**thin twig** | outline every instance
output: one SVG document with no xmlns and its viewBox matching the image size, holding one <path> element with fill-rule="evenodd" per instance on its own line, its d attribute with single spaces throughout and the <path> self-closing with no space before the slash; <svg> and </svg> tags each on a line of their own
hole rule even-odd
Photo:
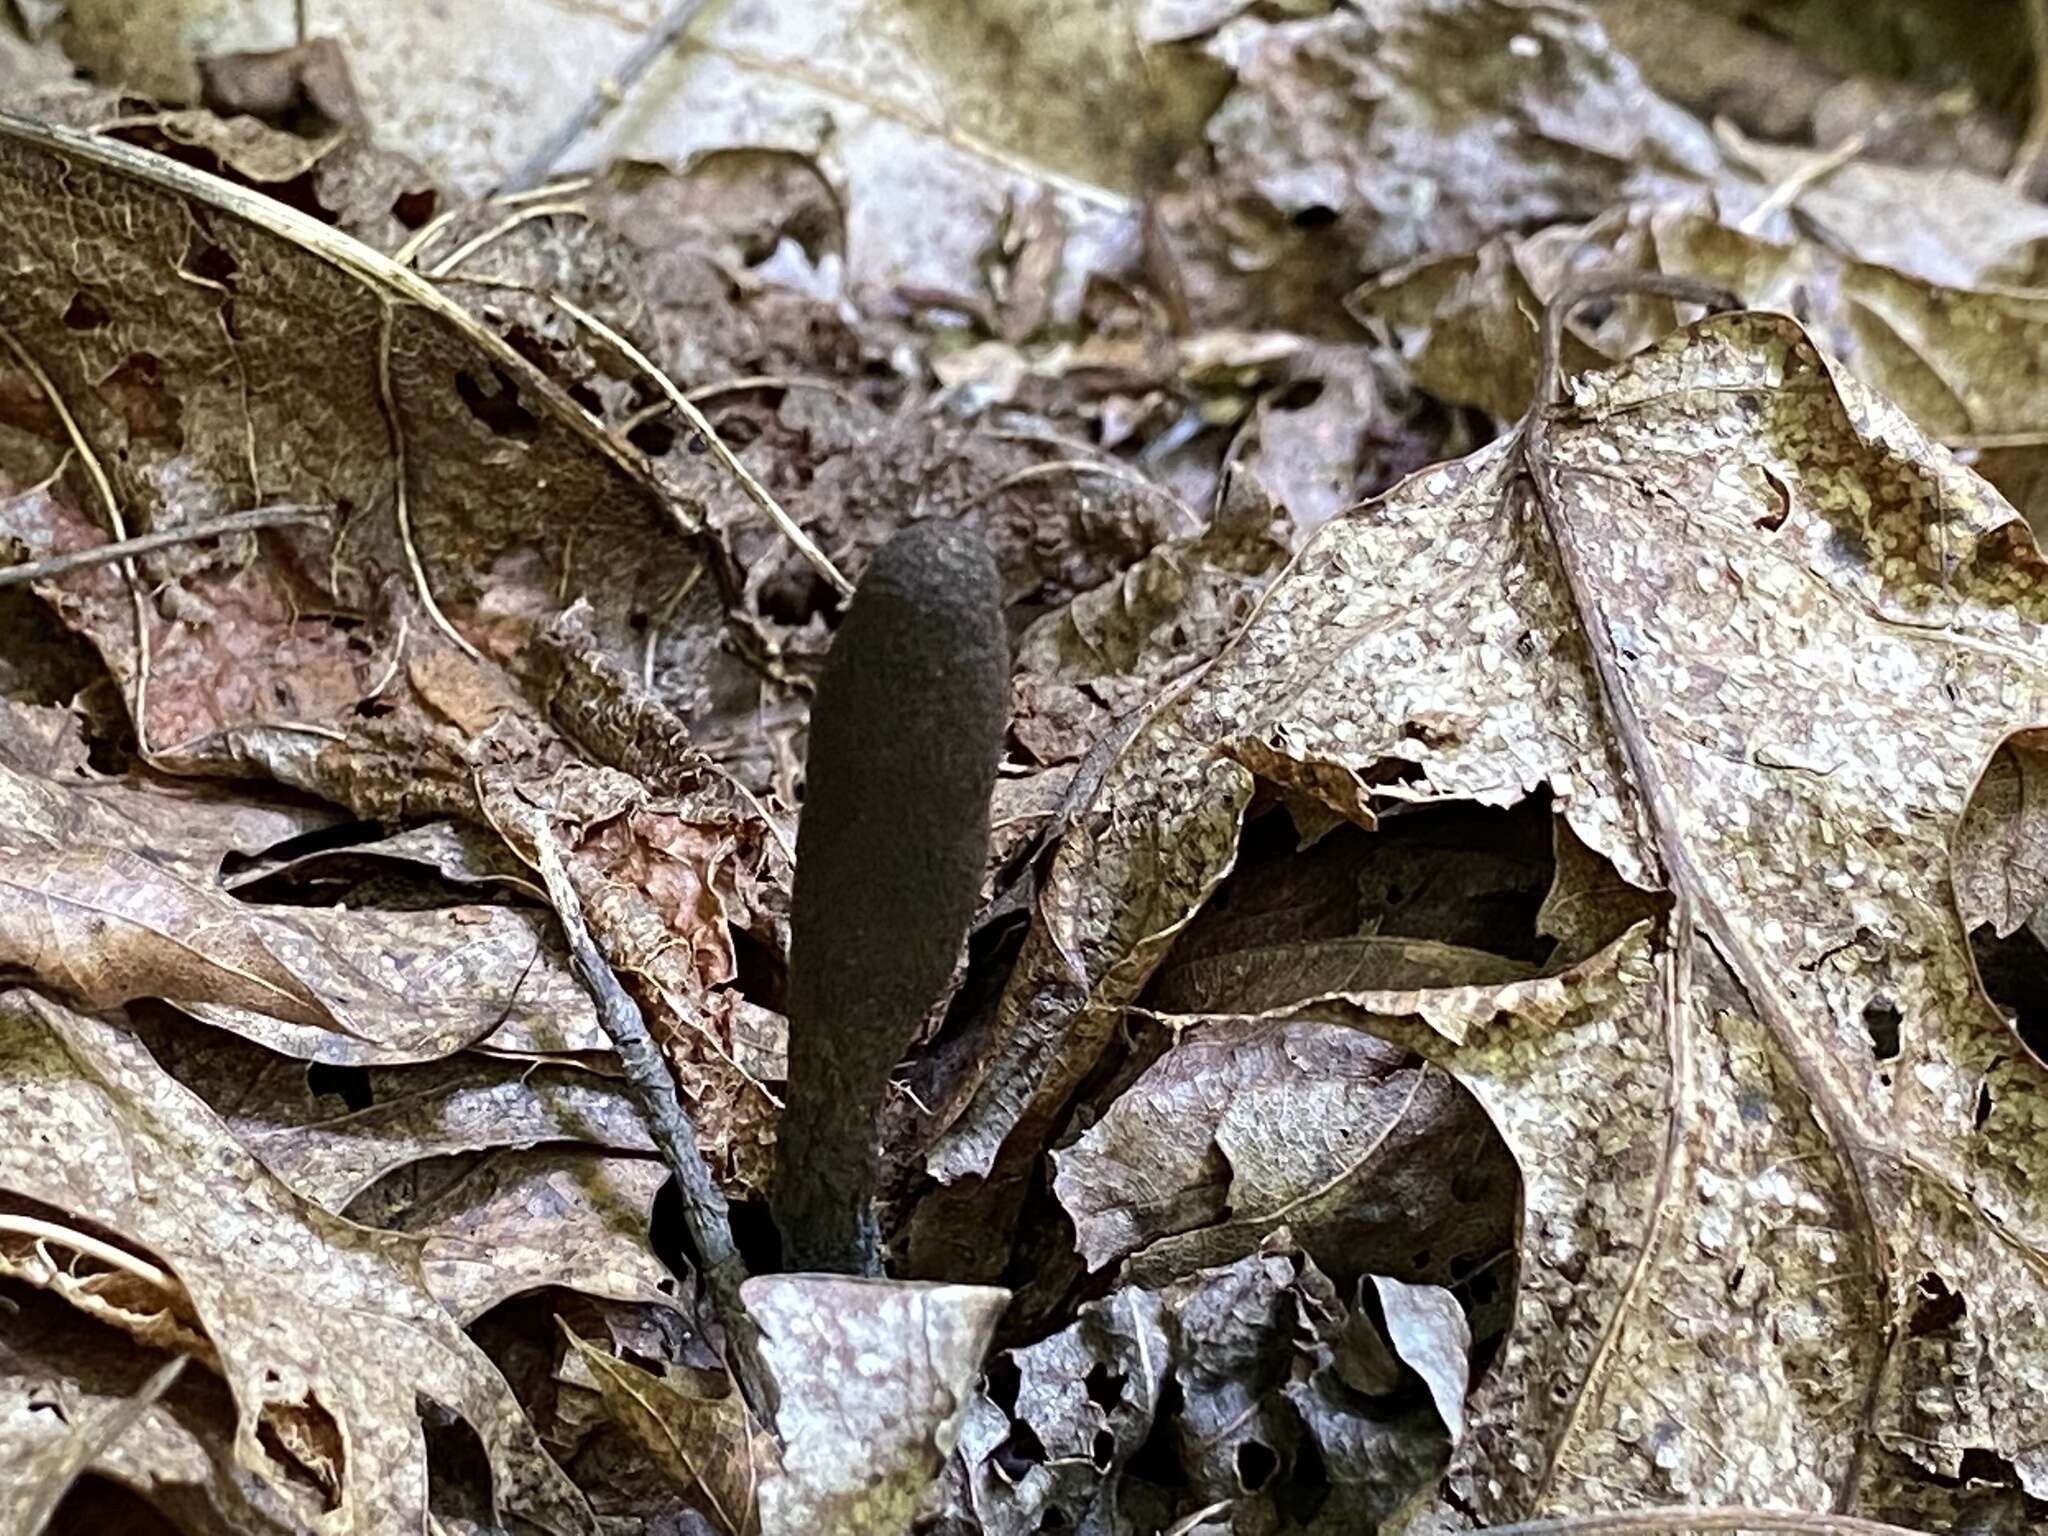
<svg viewBox="0 0 2048 1536">
<path fill-rule="evenodd" d="M 1910 1528 L 1858 1516 L 1788 1509 L 1733 1506 L 1665 1506 L 1640 1509 L 1568 1516 L 1483 1527 L 1484 1536 L 1665 1536 L 1669 1533 L 1756 1530 L 1798 1533 L 1802 1536 L 1920 1536 Z"/>
<path fill-rule="evenodd" d="M 759 1353 L 757 1332 L 741 1300 L 740 1289 L 748 1274 L 732 1235 L 728 1204 L 704 1160 L 694 1124 L 677 1097 L 672 1075 L 638 1008 L 596 946 L 583 919 L 580 904 L 545 816 L 536 813 L 527 823 L 537 866 L 567 941 L 573 968 L 596 1003 L 599 1020 L 614 1048 L 651 1135 L 674 1176 L 703 1280 L 726 1335 L 729 1367 L 746 1404 L 763 1425 L 774 1425 L 774 1392 Z"/>
<path fill-rule="evenodd" d="M 1791 206 L 1803 194 L 1861 156 L 1871 143 L 1872 129 L 1867 126 L 1846 136 L 1827 151 L 1807 160 L 1783 180 L 1741 220 L 1737 230 L 1744 235 L 1756 236 L 1776 213 Z"/>
<path fill-rule="evenodd" d="M 706 562 L 701 559 L 694 563 L 689 574 L 651 616 L 643 643 L 642 674 L 643 685 L 651 694 L 654 690 L 656 653 L 660 636 L 665 626 L 704 574 Z"/>
<path fill-rule="evenodd" d="M 54 1243 L 132 1276 L 153 1288 L 173 1296 L 182 1294 L 183 1287 L 171 1274 L 146 1259 L 74 1229 L 34 1217 L 0 1213 L 0 1232 L 31 1238 L 38 1244 Z"/>
<path fill-rule="evenodd" d="M 668 50 L 701 10 L 704 0 L 680 0 L 663 15 L 612 73 L 600 81 L 589 97 L 502 186 L 504 192 L 518 192 L 531 187 L 549 175 L 557 161 L 607 112 L 619 106 L 655 60 Z"/>
<path fill-rule="evenodd" d="M 686 394 L 634 344 L 601 320 L 560 294 L 549 294 L 553 303 L 620 353 L 668 398 L 723 466 L 738 480 L 746 494 L 766 513 L 810 565 L 844 598 L 852 594 L 853 586 L 809 536 L 775 500 L 716 433 L 708 419 Z"/>
<path fill-rule="evenodd" d="M 0 588 L 61 575 L 79 569 L 125 560 L 162 549 L 240 532 L 325 521 L 333 509 L 302 505 L 279 505 L 246 510 L 180 527 L 156 531 L 123 540 L 6 567 L 0 567 Z"/>
</svg>

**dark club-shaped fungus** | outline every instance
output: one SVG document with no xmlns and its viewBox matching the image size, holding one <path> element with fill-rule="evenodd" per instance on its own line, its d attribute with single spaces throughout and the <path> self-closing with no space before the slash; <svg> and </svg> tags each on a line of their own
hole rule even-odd
<svg viewBox="0 0 2048 1536">
<path fill-rule="evenodd" d="M 789 1269 L 880 1274 L 875 1214 L 877 1112 L 891 1071 L 949 976 L 976 899 L 988 849 L 989 803 L 1007 710 L 1008 653 L 998 572 L 980 536 L 952 524 L 925 521 L 900 531 L 873 556 L 830 651 L 813 704 L 794 884 L 789 992 L 789 1081 L 772 1202 Z"/>
</svg>

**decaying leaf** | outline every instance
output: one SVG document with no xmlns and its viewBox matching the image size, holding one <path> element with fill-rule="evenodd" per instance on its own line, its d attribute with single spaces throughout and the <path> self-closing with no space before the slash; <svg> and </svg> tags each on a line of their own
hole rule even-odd
<svg viewBox="0 0 2048 1536">
<path fill-rule="evenodd" d="M 129 1240 L 161 1260 L 189 1293 L 237 1402 L 234 1459 L 306 1522 L 353 1531 L 417 1528 L 425 1521 L 424 1444 L 415 1401 L 424 1396 L 458 1413 L 474 1428 L 492 1465 L 495 1501 L 553 1533 L 596 1532 L 585 1498 L 546 1454 L 497 1371 L 428 1292 L 410 1243 L 336 1219 L 295 1197 L 249 1156 L 203 1104 L 162 1072 L 128 1029 L 15 991 L 0 1009 L 1 1180 L 7 1188 Z M 42 1151 L 54 1139 L 69 1149 L 61 1161 Z"/>
<path fill-rule="evenodd" d="M 1406 1386 L 1430 1377 L 1430 1391 L 1463 1390 L 1468 1339 L 1455 1301 L 1437 1289 L 1379 1282 L 1391 1350 L 1365 1304 L 1347 1306 L 1315 1264 L 1294 1249 L 1283 1226 L 1260 1251 L 1159 1288 L 1127 1287 L 1083 1306 L 1077 1322 L 1047 1340 L 997 1356 L 969 1411 L 959 1458 L 946 1489 L 944 1530 L 977 1529 L 1004 1536 L 1061 1528 L 1091 1530 L 1168 1529 L 1188 1499 L 1198 1508 L 1230 1509 L 1251 1528 L 1364 1529 L 1390 1512 L 1440 1464 L 1446 1440 L 1427 1396 Z"/>
<path fill-rule="evenodd" d="M 714 1374 L 673 1369 L 661 1376 L 608 1354 L 571 1334 L 570 1344 L 592 1373 L 615 1421 L 626 1428 L 679 1487 L 693 1494 L 719 1531 L 729 1536 L 747 1536 L 760 1528 L 756 1500 L 762 1475 L 774 1465 L 772 1443 L 765 1445 L 729 1384 Z"/>
<path fill-rule="evenodd" d="M 768 1536 L 795 1536 L 820 1530 L 844 1531 L 849 1536 L 878 1536 L 907 1529 L 954 1448 L 971 1388 L 1009 1294 L 990 1288 L 808 1274 L 758 1277 L 747 1282 L 745 1304 L 763 1333 L 763 1352 L 778 1391 L 777 1428 L 783 1447 L 781 1466 L 760 1487 L 761 1530 Z"/>
<path fill-rule="evenodd" d="M 1952 837 L 1982 768 L 2009 733 L 2048 706 L 2038 628 L 2043 557 L 2012 509 L 1815 350 L 1789 320 L 1755 314 L 1701 323 L 1612 374 L 1590 376 L 1546 435 L 1548 503 L 1531 496 L 1515 437 L 1323 528 L 1213 668 L 1146 722 L 1064 842 L 996 1026 L 1001 1047 L 929 1157 L 942 1179 L 991 1174 L 1035 1150 L 1179 928 L 1229 871 L 1244 809 L 1262 787 L 1366 827 L 1548 793 L 1573 834 L 1635 888 L 1670 891 L 1678 910 L 1534 980 L 1357 995 L 1322 1015 L 1364 1025 L 1430 1057 L 1472 1091 L 1508 1141 L 1526 1186 L 1517 1323 L 1474 1401 L 1445 1495 L 1485 1519 L 1642 1501 L 1830 1503 L 1843 1497 L 1915 1521 L 1952 1509 L 1966 1456 L 1995 1456 L 2039 1496 L 2048 1432 L 2037 1393 L 2048 1291 L 2038 1118 L 2044 1074 L 1977 991 L 1965 936 L 1946 897 Z"/>
</svg>

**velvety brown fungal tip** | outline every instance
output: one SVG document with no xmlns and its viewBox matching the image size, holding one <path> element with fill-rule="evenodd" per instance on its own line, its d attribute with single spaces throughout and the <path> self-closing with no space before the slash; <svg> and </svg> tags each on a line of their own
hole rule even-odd
<svg viewBox="0 0 2048 1536">
<path fill-rule="evenodd" d="M 789 1268 L 868 1274 L 880 1270 L 873 1211 L 876 1117 L 886 1082 L 918 1023 L 948 979 L 976 900 L 987 853 L 989 801 L 1007 713 L 1008 652 L 999 575 L 980 535 L 952 524 L 928 522 L 905 528 L 874 554 L 831 648 L 813 703 L 794 886 L 789 996 L 789 1076 L 773 1204 Z"/>
</svg>

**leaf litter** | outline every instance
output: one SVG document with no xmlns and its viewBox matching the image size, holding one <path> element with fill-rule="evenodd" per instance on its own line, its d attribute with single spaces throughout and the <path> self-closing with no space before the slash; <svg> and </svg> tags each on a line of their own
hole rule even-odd
<svg viewBox="0 0 2048 1536">
<path fill-rule="evenodd" d="M 636 7 L 514 8 L 491 25 L 566 27 L 544 91 L 529 57 L 426 78 L 405 51 L 469 60 L 473 26 L 370 4 L 307 45 L 193 5 L 142 26 L 94 3 L 0 27 L 0 557 L 13 563 L 0 713 L 0 1421 L 14 1527 L 144 1506 L 176 1530 L 604 1529 L 1252 1532 L 1553 1527 L 2020 1530 L 2048 1523 L 2048 1222 L 2040 777 L 2038 203 L 1996 178 L 1995 99 L 1960 156 L 1926 125 L 1961 119 L 1805 28 L 1758 46 L 1827 98 L 1790 127 L 1703 121 L 1669 56 L 1631 60 L 1621 11 L 1483 0 L 1062 8 L 1034 33 L 877 0 L 786 15 L 712 9 L 522 192 L 527 157 L 651 23 Z M 762 1216 L 785 1077 L 788 902 L 809 687 L 850 581 L 898 526 L 936 516 L 979 528 L 1002 570 L 1015 674 L 981 916 L 880 1112 L 889 1282 L 777 1275 Z M 744 1306 L 668 1176 L 681 1123 L 734 1216 Z M 681 1122 L 653 1113 L 605 1018 L 643 1016 Z M 1928 33 L 1996 96 L 1984 55 Z M 1873 92 L 1889 114 L 1824 131 Z M 1699 317 L 1704 283 L 1745 307 Z"/>
</svg>

